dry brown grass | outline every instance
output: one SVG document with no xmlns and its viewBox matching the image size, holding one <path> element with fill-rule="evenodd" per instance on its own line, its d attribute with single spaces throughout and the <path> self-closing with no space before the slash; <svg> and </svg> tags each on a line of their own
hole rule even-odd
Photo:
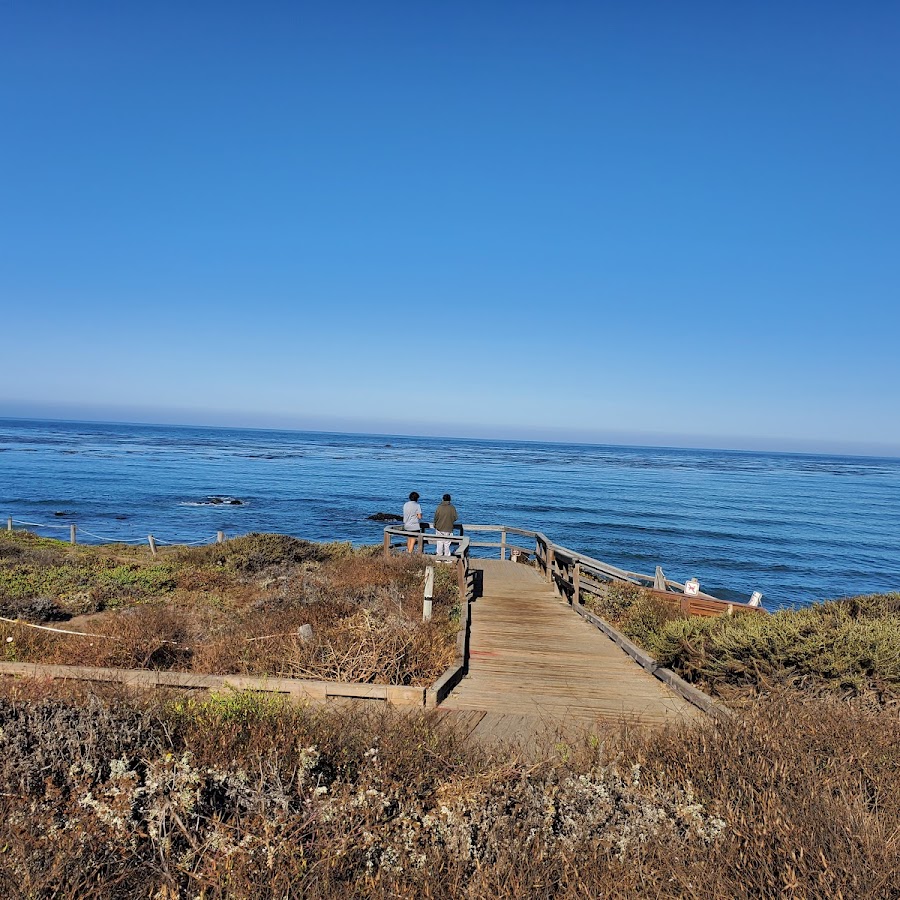
<svg viewBox="0 0 900 900">
<path fill-rule="evenodd" d="M 89 633 L 84 637 L 38 630 L 23 624 L 2 626 L 6 660 L 78 665 L 189 670 L 202 673 L 295 676 L 332 680 L 403 684 L 429 684 L 452 662 L 459 600 L 452 572 L 438 566 L 432 622 L 421 623 L 423 560 L 402 557 L 386 560 L 368 548 L 354 550 L 347 544 L 321 545 L 277 535 L 253 535 L 205 548 L 170 548 L 157 559 L 131 549 L 127 564 L 120 556 L 121 548 L 70 548 L 24 534 L 0 537 L 0 605 L 23 619 L 42 619 L 41 609 L 53 610 L 52 625 Z M 98 611 L 65 624 L 65 611 L 81 612 L 85 597 L 104 598 Z M 301 625 L 312 625 L 314 639 L 303 642 L 298 633 Z M 35 603 L 32 594 L 39 588 L 45 592 L 43 605 Z"/>
<path fill-rule="evenodd" d="M 757 705 L 732 722 L 648 734 L 631 731 L 563 746 L 543 761 L 526 763 L 506 747 L 492 753 L 470 744 L 432 715 L 294 707 L 252 695 L 171 700 L 6 683 L 0 689 L 0 890 L 9 898 L 287 898 L 399 897 L 418 898 L 674 897 L 699 898 L 892 898 L 900 895 L 897 847 L 900 830 L 900 724 L 894 715 L 783 695 Z"/>
</svg>

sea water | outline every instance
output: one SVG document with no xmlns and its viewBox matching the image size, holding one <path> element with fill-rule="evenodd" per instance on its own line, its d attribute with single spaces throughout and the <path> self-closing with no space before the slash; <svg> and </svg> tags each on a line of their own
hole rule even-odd
<svg viewBox="0 0 900 900">
<path fill-rule="evenodd" d="M 543 531 L 552 541 L 631 571 L 652 573 L 658 564 L 676 581 L 697 577 L 703 590 L 725 599 L 745 600 L 758 589 L 768 609 L 863 593 L 900 590 L 900 459 L 793 454 L 236 429 L 14 420 L 0 420 L 0 525 L 10 516 L 41 534 L 68 539 L 70 523 L 77 523 L 79 541 L 124 540 L 143 542 L 149 532 L 162 542 L 211 542 L 219 529 L 231 537 L 253 531 L 278 532 L 318 541 L 345 540 L 358 545 L 381 543 L 384 526 L 367 518 L 378 512 L 399 513 L 411 489 L 419 492 L 426 521 L 444 492 L 450 492 L 463 522 L 508 525 Z"/>
</svg>

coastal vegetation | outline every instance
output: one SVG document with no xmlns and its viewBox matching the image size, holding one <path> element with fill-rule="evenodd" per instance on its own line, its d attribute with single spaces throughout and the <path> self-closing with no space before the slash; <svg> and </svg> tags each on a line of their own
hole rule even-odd
<svg viewBox="0 0 900 900">
<path fill-rule="evenodd" d="M 9 898 L 325 898 L 730 897 L 896 897 L 900 891 L 895 842 L 900 831 L 900 722 L 888 709 L 860 710 L 831 699 L 809 702 L 789 693 L 768 697 L 731 721 L 652 732 L 631 729 L 558 743 L 538 759 L 525 759 L 506 746 L 492 750 L 462 740 L 436 712 L 398 715 L 382 710 L 302 706 L 256 695 L 191 697 L 92 691 L 8 680 L 0 684 L 0 889 Z"/>
<path fill-rule="evenodd" d="M 900 722 L 897 718 L 900 594 L 859 597 L 768 615 L 690 619 L 650 592 L 615 584 L 591 607 L 667 665 L 731 706 L 733 717 L 652 730 L 626 725 L 550 734 L 537 749 L 474 743 L 444 710 L 296 703 L 271 694 L 150 692 L 7 677 L 0 679 L 0 896 L 15 898 L 145 898 L 149 900 L 329 898 L 636 898 L 888 898 L 900 896 L 896 850 L 900 827 Z M 459 607 L 454 577 L 438 566 L 432 623 L 421 623 L 422 560 L 404 556 L 385 561 L 377 550 L 260 534 L 199 548 L 83 547 L 15 533 L 0 535 L 0 616 L 104 637 L 63 635 L 3 621 L 6 659 L 289 674 L 427 683 L 452 659 Z M 301 624 L 312 624 L 314 641 L 299 638 Z"/>
<path fill-rule="evenodd" d="M 708 692 L 728 699 L 753 698 L 782 686 L 802 691 L 805 696 L 831 695 L 879 705 L 896 704 L 900 699 L 900 593 L 863 596 L 824 602 L 797 609 L 783 609 L 771 615 L 745 614 L 707 618 L 683 616 L 676 606 L 633 584 L 610 585 L 604 598 L 585 597 L 588 606 L 653 655 L 661 663 Z"/>
<path fill-rule="evenodd" d="M 203 547 L 165 547 L 154 557 L 147 549 L 124 545 L 80 546 L 41 538 L 25 532 L 0 533 L 0 615 L 22 623 L 1 622 L 6 661 L 182 670 L 211 674 L 246 674 L 407 685 L 430 685 L 453 660 L 459 607 L 454 574 L 439 566 L 436 572 L 432 621 L 422 623 L 422 562 L 402 557 L 386 560 L 371 548 L 354 549 L 347 543 L 317 544 L 280 535 L 254 534 Z M 83 632 L 80 636 L 34 628 L 25 622 Z"/>
</svg>

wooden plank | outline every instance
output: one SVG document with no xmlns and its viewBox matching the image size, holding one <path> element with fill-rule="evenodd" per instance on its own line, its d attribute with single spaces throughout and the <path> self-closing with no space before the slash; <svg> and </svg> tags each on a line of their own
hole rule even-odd
<svg viewBox="0 0 900 900">
<path fill-rule="evenodd" d="M 425 702 L 426 689 L 421 686 L 407 686 L 387 685 L 385 688 L 387 702 L 396 705 L 401 705 L 424 706 Z"/>
<path fill-rule="evenodd" d="M 435 707 L 443 701 L 464 676 L 465 672 L 465 666 L 461 660 L 444 671 L 442 675 L 432 686 L 427 689 L 425 697 L 425 705 L 431 708 Z"/>
<path fill-rule="evenodd" d="M 605 635 L 579 617 L 573 616 L 568 602 L 559 598 L 537 568 L 493 560 L 478 560 L 484 579 L 484 593 L 472 606 L 468 673 L 441 706 L 456 710 L 480 709 L 494 716 L 520 717 L 515 721 L 487 719 L 476 735 L 509 736 L 530 721 L 534 729 L 567 720 L 593 726 L 606 721 L 639 721 L 650 726 L 700 716 L 698 709 L 639 666 Z"/>
<path fill-rule="evenodd" d="M 399 705 L 425 705 L 425 688 L 421 686 L 397 686 L 378 684 L 358 684 L 286 678 L 237 675 L 216 676 L 190 672 L 122 669 L 26 663 L 0 663 L 0 674 L 42 678 L 114 682 L 145 688 L 165 686 L 180 688 L 213 690 L 226 688 L 281 693 L 295 697 L 323 701 L 332 697 L 376 699 Z"/>
</svg>

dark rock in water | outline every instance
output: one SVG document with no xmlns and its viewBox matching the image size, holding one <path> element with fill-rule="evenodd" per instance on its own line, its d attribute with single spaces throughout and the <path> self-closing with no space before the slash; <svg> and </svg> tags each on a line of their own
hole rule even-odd
<svg viewBox="0 0 900 900">
<path fill-rule="evenodd" d="M 404 518 L 400 515 L 391 513 L 378 512 L 380 513 L 373 514 L 367 517 L 367 520 L 383 522 L 402 522 Z"/>
<path fill-rule="evenodd" d="M 66 511 L 56 511 L 52 514 L 57 517 L 64 517 L 69 515 L 70 514 Z"/>
<path fill-rule="evenodd" d="M 124 514 L 118 514 L 113 517 L 117 520 L 121 521 L 128 520 L 128 516 Z"/>
<path fill-rule="evenodd" d="M 242 500 L 232 497 L 215 495 L 217 496 L 211 496 L 207 498 L 207 502 L 212 505 L 229 505 L 240 506 L 245 504 Z"/>
</svg>

